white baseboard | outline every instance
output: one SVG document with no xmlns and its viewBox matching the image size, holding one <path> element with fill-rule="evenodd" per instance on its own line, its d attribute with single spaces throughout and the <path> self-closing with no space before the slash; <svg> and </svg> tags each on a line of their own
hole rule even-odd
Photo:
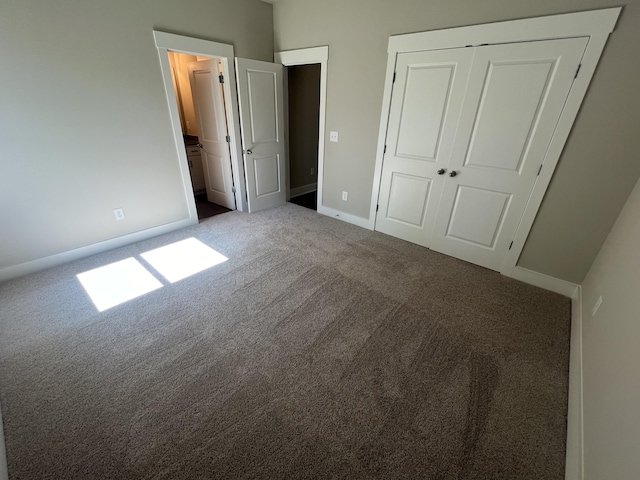
<svg viewBox="0 0 640 480">
<path fill-rule="evenodd" d="M 197 219 L 186 219 L 178 221 L 126 235 L 68 251 L 12 266 L 0 269 L 0 282 L 50 268 L 65 263 L 124 246 L 154 237 L 199 223 Z"/>
<path fill-rule="evenodd" d="M 524 268 L 516 266 L 511 273 L 510 277 L 535 286 L 557 293 L 572 299 L 579 285 L 540 273 Z"/>
<path fill-rule="evenodd" d="M 569 364 L 569 382 L 566 449 L 565 472 L 565 480 L 584 480 L 583 461 L 584 457 L 583 440 L 583 388 L 582 355 L 582 311 L 581 286 L 576 284 L 520 267 L 514 267 L 510 277 L 571 298 L 572 302 L 571 315 L 570 357 Z"/>
<path fill-rule="evenodd" d="M 368 219 L 345 213 L 334 209 L 319 205 L 317 209 L 318 213 L 338 219 L 373 231 L 373 222 Z"/>
<path fill-rule="evenodd" d="M 0 409 L 0 480 L 8 480 L 8 468 L 6 454 L 4 438 L 3 425 L 1 411 Z"/>
<path fill-rule="evenodd" d="M 578 286 L 572 299 L 571 339 L 570 348 L 569 383 L 567 427 L 566 462 L 565 471 L 565 480 L 584 480 L 583 413 L 582 330 L 582 308 L 581 287 Z"/>
<path fill-rule="evenodd" d="M 316 191 L 317 191 L 317 183 L 313 183 L 311 184 L 305 185 L 300 187 L 292 188 L 290 190 L 290 198 L 292 198 L 309 193 Z"/>
</svg>

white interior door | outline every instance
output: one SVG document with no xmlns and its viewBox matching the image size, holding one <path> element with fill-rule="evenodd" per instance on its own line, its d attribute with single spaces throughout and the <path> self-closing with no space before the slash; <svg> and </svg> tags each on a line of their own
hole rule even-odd
<svg viewBox="0 0 640 480">
<path fill-rule="evenodd" d="M 444 174 L 450 160 L 456 129 L 473 57 L 474 49 L 459 49 L 450 51 L 434 51 L 398 54 L 396 66 L 396 79 L 390 109 L 388 130 L 375 229 L 420 245 L 430 246 L 432 231 L 445 178 Z"/>
<path fill-rule="evenodd" d="M 446 178 L 431 245 L 432 249 L 499 271 L 507 253 L 537 177 L 587 43 L 587 38 L 568 39 L 478 47 L 475 56 L 449 168 L 449 174 Z"/>
<path fill-rule="evenodd" d="M 286 203 L 286 185 L 283 92 L 283 65 L 266 62 L 236 58 L 236 72 L 246 180 L 249 212 L 253 212 Z"/>
<path fill-rule="evenodd" d="M 542 164 L 587 43 L 585 38 L 566 39 L 398 54 L 396 66 L 397 76 L 392 95 L 376 222 L 378 230 L 494 270 L 500 270 Z"/>
<path fill-rule="evenodd" d="M 188 63 L 188 68 L 195 111 L 198 124 L 199 139 L 208 201 L 236 210 L 233 179 L 229 146 L 227 140 L 227 127 L 222 86 L 219 80 L 219 72 L 218 63 L 216 59 Z"/>
</svg>

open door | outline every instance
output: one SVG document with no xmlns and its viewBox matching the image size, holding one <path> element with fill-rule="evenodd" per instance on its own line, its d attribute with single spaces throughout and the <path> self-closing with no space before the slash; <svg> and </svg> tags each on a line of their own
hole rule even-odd
<svg viewBox="0 0 640 480">
<path fill-rule="evenodd" d="M 235 58 L 241 127 L 249 212 L 254 212 L 286 203 L 286 185 L 283 92 L 283 65 L 266 62 Z"/>
<path fill-rule="evenodd" d="M 192 62 L 188 65 L 190 81 L 198 127 L 201 154 L 205 177 L 207 201 L 235 210 L 236 206 L 226 121 L 222 86 L 219 79 L 218 59 Z"/>
</svg>

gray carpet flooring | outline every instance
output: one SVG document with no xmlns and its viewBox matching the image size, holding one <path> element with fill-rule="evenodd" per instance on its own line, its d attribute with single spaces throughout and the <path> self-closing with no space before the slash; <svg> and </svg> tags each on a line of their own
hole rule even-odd
<svg viewBox="0 0 640 480">
<path fill-rule="evenodd" d="M 10 479 L 250 479 L 360 478 L 491 479 L 563 479 L 564 475 L 570 317 L 570 300 L 487 270 L 375 232 L 371 232 L 292 204 L 251 215 L 233 212 L 208 219 L 194 227 L 0 284 L 0 402 L 4 423 Z M 162 280 L 164 287 L 99 314 L 75 277 L 77 274 L 128 257 L 140 258 L 142 252 L 193 236 L 227 256 L 229 261 L 173 284 Z"/>
</svg>

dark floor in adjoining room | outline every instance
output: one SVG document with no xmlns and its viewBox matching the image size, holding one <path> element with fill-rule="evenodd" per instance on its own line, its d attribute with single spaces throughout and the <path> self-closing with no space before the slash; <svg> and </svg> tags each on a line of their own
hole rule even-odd
<svg viewBox="0 0 640 480">
<path fill-rule="evenodd" d="M 232 211 L 231 209 L 219 205 L 208 201 L 205 193 L 195 195 L 196 203 L 196 207 L 198 214 L 198 219 L 202 220 L 213 216 Z"/>
<path fill-rule="evenodd" d="M 317 210 L 317 191 L 309 192 L 309 193 L 290 198 L 290 202 L 309 209 Z"/>
</svg>

